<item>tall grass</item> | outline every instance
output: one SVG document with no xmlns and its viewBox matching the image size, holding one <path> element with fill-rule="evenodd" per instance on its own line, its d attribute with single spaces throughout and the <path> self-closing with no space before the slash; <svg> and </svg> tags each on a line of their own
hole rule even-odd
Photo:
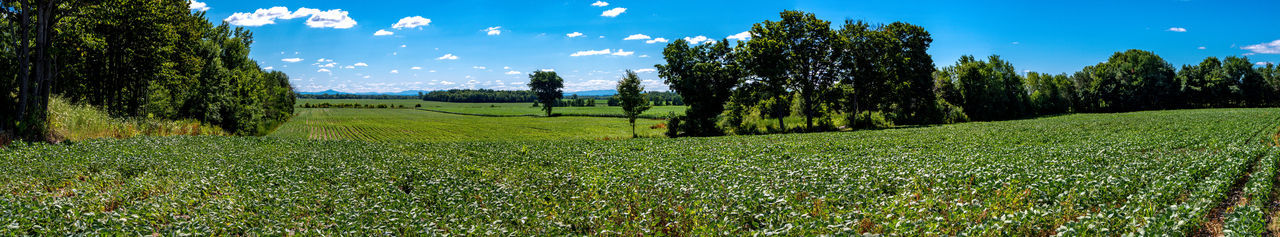
<svg viewBox="0 0 1280 237">
<path fill-rule="evenodd" d="M 77 141 L 100 138 L 125 138 L 139 136 L 210 135 L 224 136 L 228 134 L 219 127 L 204 124 L 195 120 L 169 120 L 150 118 L 121 118 L 113 117 L 103 110 L 87 105 L 73 105 L 60 98 L 52 98 L 49 104 L 50 135 L 52 139 L 60 141 Z"/>
</svg>

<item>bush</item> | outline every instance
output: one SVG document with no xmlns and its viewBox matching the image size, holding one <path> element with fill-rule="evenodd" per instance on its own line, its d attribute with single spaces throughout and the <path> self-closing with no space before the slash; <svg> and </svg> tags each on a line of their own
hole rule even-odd
<svg viewBox="0 0 1280 237">
<path fill-rule="evenodd" d="M 969 117 L 965 114 L 964 109 L 960 107 L 952 104 L 944 100 L 938 100 L 937 107 L 938 105 L 938 109 L 942 114 L 941 123 L 948 124 L 967 122 L 970 121 Z"/>
<path fill-rule="evenodd" d="M 671 116 L 667 123 L 667 130 L 665 133 L 666 136 L 672 138 L 678 137 L 681 124 L 681 120 L 682 120 L 684 116 Z"/>
<path fill-rule="evenodd" d="M 888 117 L 885 113 L 878 111 L 865 111 L 860 113 L 850 115 L 846 118 L 848 123 L 848 127 L 855 129 L 870 129 L 889 128 L 895 126 L 892 121 Z"/>
</svg>

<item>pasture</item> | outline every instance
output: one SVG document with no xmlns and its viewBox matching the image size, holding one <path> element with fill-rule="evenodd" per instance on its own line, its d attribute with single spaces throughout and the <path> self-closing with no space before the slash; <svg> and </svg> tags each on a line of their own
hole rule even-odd
<svg viewBox="0 0 1280 237">
<path fill-rule="evenodd" d="M 534 140 L 581 139 L 611 139 L 630 138 L 630 126 L 627 120 L 622 118 L 592 117 L 492 117 L 451 114 L 411 109 L 358 109 L 336 108 L 319 109 L 297 108 L 295 117 L 267 137 L 321 140 L 397 141 L 404 142 L 453 141 Z M 665 129 L 655 129 L 649 128 L 664 121 L 641 119 L 637 121 L 637 132 L 642 136 L 661 136 Z"/>
<path fill-rule="evenodd" d="M 482 115 L 507 116 L 546 116 L 540 107 L 533 107 L 531 103 L 457 103 L 433 101 L 411 100 L 380 100 L 358 99 L 298 99 L 296 103 L 300 105 L 306 103 L 314 104 L 327 103 L 336 104 L 340 103 L 377 105 L 381 104 L 394 105 L 402 105 L 408 108 L 412 108 L 416 105 L 422 105 L 421 109 L 440 111 L 454 113 Z M 557 107 L 553 109 L 554 113 L 564 116 L 585 116 L 618 117 L 623 115 L 621 107 L 606 106 L 606 100 L 597 100 L 597 106 L 591 107 Z M 682 115 L 688 106 L 655 106 L 641 115 L 653 118 L 665 117 L 671 114 Z"/>
<path fill-rule="evenodd" d="M 1020 236 L 1032 235 L 1111 236 L 1128 234 L 1181 235 L 1265 230 L 1267 224 L 1280 154 L 1274 148 L 1280 109 L 1208 109 L 1107 114 L 1077 114 L 1036 119 L 848 132 L 664 139 L 447 142 L 414 143 L 231 137 L 156 137 L 88 141 L 65 145 L 16 145 L 1 152 L 0 182 L 0 235 L 60 235 L 93 232 L 109 235 L 189 234 L 200 235 L 372 235 L 854 235 L 858 234 Z M 396 123 L 363 125 L 382 135 L 412 141 L 396 129 L 427 131 L 421 134 L 451 134 L 426 129 L 452 126 L 450 115 L 410 110 L 349 110 L 305 110 L 290 124 L 351 124 L 360 114 L 381 113 Z M 574 129 L 583 123 L 552 118 L 517 118 L 532 125 L 494 124 L 471 128 L 486 132 L 518 134 L 535 131 L 521 126 L 563 126 L 556 129 Z M 283 129 L 272 136 L 306 137 L 307 132 Z M 455 119 L 478 121 L 491 118 L 469 116 Z"/>
</svg>

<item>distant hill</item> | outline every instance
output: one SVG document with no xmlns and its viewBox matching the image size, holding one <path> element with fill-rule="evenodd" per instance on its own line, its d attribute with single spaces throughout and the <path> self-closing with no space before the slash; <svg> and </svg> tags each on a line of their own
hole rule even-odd
<svg viewBox="0 0 1280 237">
<path fill-rule="evenodd" d="M 617 94 L 617 90 L 594 90 L 590 91 L 568 92 L 563 93 L 567 96 L 577 94 L 575 95 L 584 96 L 611 96 Z"/>
<path fill-rule="evenodd" d="M 431 92 L 424 90 L 412 90 L 397 92 L 370 92 L 354 93 L 335 91 L 337 90 L 329 90 L 318 92 L 298 92 L 299 94 L 308 95 L 321 95 L 325 94 L 332 95 L 346 94 L 353 95 L 384 95 L 407 96 L 416 96 L 419 92 L 424 93 Z"/>
</svg>

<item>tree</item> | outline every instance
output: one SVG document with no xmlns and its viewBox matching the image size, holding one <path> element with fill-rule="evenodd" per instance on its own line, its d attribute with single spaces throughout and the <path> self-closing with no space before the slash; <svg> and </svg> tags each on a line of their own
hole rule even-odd
<svg viewBox="0 0 1280 237">
<path fill-rule="evenodd" d="M 1127 51 L 1114 53 L 1107 61 L 1088 68 L 1085 72 L 1089 74 L 1090 83 L 1087 89 L 1093 97 L 1091 102 L 1097 110 L 1108 112 L 1122 112 L 1146 109 L 1168 108 L 1176 106 L 1177 96 L 1176 92 L 1175 69 L 1160 57 L 1149 51 L 1132 49 Z"/>
<path fill-rule="evenodd" d="M 1017 75 L 1013 66 L 996 55 L 989 56 L 988 61 L 981 61 L 967 55 L 960 58 L 956 65 L 945 68 L 937 74 L 939 81 L 951 81 L 960 96 L 951 102 L 959 104 L 969 118 L 981 121 L 999 120 L 1016 118 L 1027 115 L 1027 95 L 1026 88 L 1021 77 Z"/>
<path fill-rule="evenodd" d="M 16 111 L 5 111 L 4 124 L 0 129 L 15 129 L 20 137 L 32 140 L 45 140 L 47 125 L 47 110 L 54 79 L 58 72 L 53 44 L 59 32 L 54 28 L 64 17 L 64 1 L 58 0 L 5 0 L 0 3 L 0 13 L 17 33 L 12 37 L 16 46 L 17 70 L 16 79 L 19 83 Z M 0 92 L 7 95 L 11 90 Z M 14 23 L 18 27 L 12 27 Z"/>
<path fill-rule="evenodd" d="M 643 93 L 644 89 L 637 74 L 628 69 L 625 76 L 619 81 L 616 89 L 618 94 L 614 96 L 619 100 L 625 116 L 628 118 L 632 129 L 633 138 L 637 137 L 635 127 L 635 123 L 638 116 L 651 108 L 650 102 Z"/>
<path fill-rule="evenodd" d="M 1183 65 L 1181 70 L 1176 73 L 1176 79 L 1179 84 L 1178 90 L 1183 98 L 1183 104 L 1192 107 L 1209 107 L 1222 106 L 1221 102 L 1233 100 L 1230 87 L 1234 87 L 1234 83 L 1226 78 L 1222 70 L 1222 63 L 1217 57 L 1208 57 L 1197 65 Z"/>
<path fill-rule="evenodd" d="M 1266 96 L 1270 93 L 1262 75 L 1254 68 L 1254 64 L 1250 62 L 1248 58 L 1244 58 L 1232 56 L 1224 59 L 1222 68 L 1226 78 L 1238 86 L 1234 91 L 1236 95 L 1234 97 L 1239 99 L 1238 105 L 1256 107 L 1261 106 Z"/>
<path fill-rule="evenodd" d="M 751 32 L 753 38 L 746 42 L 745 53 L 751 73 L 761 78 L 775 97 L 785 94 L 785 89 L 796 91 L 801 103 L 799 112 L 806 117 L 806 129 L 812 129 L 814 117 L 821 116 L 822 106 L 836 102 L 835 98 L 829 98 L 821 95 L 833 89 L 840 76 L 840 60 L 844 51 L 837 49 L 843 45 L 843 39 L 830 28 L 830 22 L 818 19 L 814 14 L 797 11 L 783 11 L 780 15 L 781 21 L 767 21 L 753 25 Z"/>
<path fill-rule="evenodd" d="M 563 96 L 562 90 L 563 86 L 563 79 L 557 75 L 555 71 L 545 71 L 539 70 L 529 75 L 530 79 L 528 86 L 538 99 L 538 102 L 543 105 L 543 109 L 546 113 L 548 117 L 552 116 L 552 109 L 554 105 L 556 105 Z"/>
<path fill-rule="evenodd" d="M 667 45 L 663 52 L 666 64 L 655 65 L 661 77 L 671 90 L 679 94 L 685 104 L 691 106 L 686 111 L 687 118 L 677 127 L 669 127 L 693 136 L 708 136 L 719 135 L 723 133 L 716 125 L 717 118 L 724 110 L 725 103 L 732 95 L 732 90 L 745 75 L 744 70 L 736 62 L 732 51 L 727 40 L 694 46 L 690 46 L 687 40 L 679 39 Z"/>
</svg>

